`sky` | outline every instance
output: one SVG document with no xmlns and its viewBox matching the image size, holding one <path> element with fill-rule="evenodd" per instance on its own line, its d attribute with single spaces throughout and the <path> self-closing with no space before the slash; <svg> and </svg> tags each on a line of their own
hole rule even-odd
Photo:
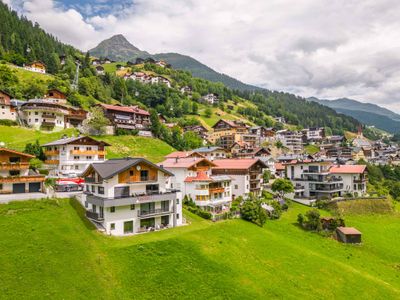
<svg viewBox="0 0 400 300">
<path fill-rule="evenodd" d="M 58 37 L 62 41 L 71 44 L 84 51 L 95 47 L 99 42 L 116 34 L 122 34 L 135 46 L 150 53 L 175 52 L 191 56 L 214 69 L 247 83 L 275 90 L 290 92 L 306 97 L 315 96 L 322 99 L 330 99 L 346 97 L 383 106 L 400 113 L 400 1 L 394 0 L 251 0 L 90 0 L 83 1 L 71 0 L 60 1 L 48 0 L 2 0 L 30 19 L 39 23 L 42 28 Z"/>
</svg>

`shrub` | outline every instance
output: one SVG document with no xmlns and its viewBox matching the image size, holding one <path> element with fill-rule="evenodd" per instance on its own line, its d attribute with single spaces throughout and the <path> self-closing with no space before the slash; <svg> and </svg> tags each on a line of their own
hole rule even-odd
<svg viewBox="0 0 400 300">
<path fill-rule="evenodd" d="M 206 219 L 210 219 L 212 218 L 212 214 L 210 212 L 199 209 L 197 211 L 197 215 L 198 215 L 203 218 Z"/>
<path fill-rule="evenodd" d="M 306 223 L 305 221 L 306 227 L 310 230 L 315 230 L 320 231 L 322 228 L 320 218 L 320 214 L 318 210 L 314 209 L 307 211 L 305 215 L 307 219 Z"/>
<path fill-rule="evenodd" d="M 303 226 L 305 219 L 305 218 L 303 214 L 299 213 L 297 217 L 297 222 L 302 226 Z"/>
<path fill-rule="evenodd" d="M 241 214 L 242 218 L 253 223 L 258 225 L 262 227 L 265 223 L 267 218 L 267 214 L 265 210 L 261 207 L 261 201 L 258 199 L 252 194 L 250 194 L 249 198 L 244 201 L 240 209 Z"/>
<path fill-rule="evenodd" d="M 117 128 L 116 131 L 116 135 L 118 136 L 129 135 L 133 136 L 137 136 L 139 132 L 140 131 L 136 129 L 132 130 L 125 129 L 121 128 Z"/>
<path fill-rule="evenodd" d="M 315 202 L 315 206 L 320 209 L 326 209 L 328 205 L 328 202 L 326 200 L 318 199 Z"/>
<path fill-rule="evenodd" d="M 3 119 L 1 120 L 0 121 L 0 125 L 9 126 L 14 126 L 18 125 L 16 121 L 9 120 Z"/>
</svg>

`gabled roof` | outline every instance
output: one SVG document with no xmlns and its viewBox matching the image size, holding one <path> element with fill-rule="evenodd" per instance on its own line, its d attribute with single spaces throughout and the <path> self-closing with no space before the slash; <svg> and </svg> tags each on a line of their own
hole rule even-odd
<svg viewBox="0 0 400 300">
<path fill-rule="evenodd" d="M 92 163 L 83 174 L 84 176 L 92 169 L 98 173 L 100 177 L 104 179 L 108 179 L 140 163 L 144 163 L 149 165 L 168 175 L 173 176 L 172 173 L 143 158 L 136 158 L 126 157 L 128 158 L 112 159 L 108 160 L 104 162 L 98 163 Z"/>
<path fill-rule="evenodd" d="M 113 105 L 101 103 L 100 106 L 108 110 L 112 110 L 124 112 L 140 114 L 146 115 L 150 115 L 150 113 L 145 110 L 142 109 L 137 106 L 124 106 L 117 104 L 118 105 Z"/>
<path fill-rule="evenodd" d="M 193 152 L 204 153 L 209 153 L 215 151 L 221 150 L 225 152 L 227 151 L 224 148 L 216 146 L 207 146 L 205 147 L 201 147 L 193 150 Z"/>
<path fill-rule="evenodd" d="M 201 154 L 194 151 L 176 151 L 171 153 L 164 157 L 167 158 L 178 158 L 195 157 L 199 157 L 203 158 L 204 156 L 201 155 Z"/>
<path fill-rule="evenodd" d="M 238 123 L 234 121 L 223 119 L 221 119 L 217 121 L 212 127 L 213 128 L 218 124 L 221 122 L 223 122 L 227 124 L 231 127 L 235 128 L 242 127 L 247 127 L 246 124 L 242 123 L 243 122 Z"/>
<path fill-rule="evenodd" d="M 0 93 L 4 94 L 11 98 L 13 97 L 8 93 L 3 90 L 0 90 Z"/>
<path fill-rule="evenodd" d="M 93 141 L 93 143 L 97 144 L 101 144 L 105 146 L 111 146 L 111 145 L 107 143 L 102 141 L 98 141 L 88 136 L 77 136 L 79 137 L 75 137 L 63 138 L 43 145 L 41 145 L 45 147 L 50 146 L 64 145 L 79 141 L 80 140 L 84 138 Z"/>
<path fill-rule="evenodd" d="M 201 182 L 199 181 L 207 182 L 211 182 L 212 180 L 204 171 L 201 171 L 197 172 L 196 176 L 189 176 L 183 181 L 188 182 Z"/>
<path fill-rule="evenodd" d="M 218 160 L 213 160 L 213 163 L 217 166 L 212 169 L 248 169 L 252 167 L 255 164 L 259 162 L 260 163 L 266 167 L 265 163 L 258 159 L 220 159 Z"/>
<path fill-rule="evenodd" d="M 0 152 L 6 152 L 22 156 L 33 158 L 36 156 L 29 154 L 6 148 L 0 147 Z"/>
<path fill-rule="evenodd" d="M 361 174 L 365 172 L 366 168 L 366 166 L 364 165 L 340 165 L 336 166 L 332 166 L 329 171 L 330 173 L 337 174 Z"/>
<path fill-rule="evenodd" d="M 205 158 L 195 157 L 188 157 L 184 158 L 169 158 L 158 164 L 164 168 L 189 168 L 199 163 L 204 161 L 210 165 L 210 167 L 214 167 L 215 166 L 214 162 L 209 161 Z"/>
</svg>

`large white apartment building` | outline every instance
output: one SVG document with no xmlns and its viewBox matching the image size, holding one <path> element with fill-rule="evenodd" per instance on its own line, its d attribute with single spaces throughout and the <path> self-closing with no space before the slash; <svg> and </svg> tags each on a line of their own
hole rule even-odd
<svg viewBox="0 0 400 300">
<path fill-rule="evenodd" d="M 108 160 L 102 163 L 92 163 L 84 173 L 85 181 L 85 191 L 81 199 L 86 209 L 86 216 L 91 220 L 101 226 L 107 234 L 120 236 L 145 232 L 182 225 L 182 205 L 178 191 L 167 189 L 166 182 L 173 174 L 143 158 L 123 158 Z"/>
<path fill-rule="evenodd" d="M 231 187 L 232 177 L 225 175 L 212 175 L 211 168 L 216 166 L 212 162 L 194 152 L 190 156 L 186 156 L 184 152 L 177 152 L 175 157 L 171 154 L 159 165 L 175 175 L 169 179 L 169 187 L 181 190 L 183 195 L 191 198 L 197 206 L 215 215 L 229 210 L 232 200 L 232 185 Z"/>
<path fill-rule="evenodd" d="M 91 163 L 98 162 L 105 162 L 106 151 L 105 147 L 110 145 L 105 142 L 96 140 L 87 136 L 79 136 L 77 137 L 66 137 L 43 145 L 45 156 L 46 154 L 46 159 L 45 163 L 50 170 L 49 176 L 63 177 L 67 177 L 71 178 L 80 176 L 88 167 Z"/>
<path fill-rule="evenodd" d="M 322 161 L 304 160 L 302 161 L 296 161 L 286 164 L 286 176 L 291 180 L 295 187 L 295 197 L 318 198 L 331 198 L 335 196 L 343 196 L 347 193 L 354 193 L 356 192 L 361 195 L 366 193 L 366 185 L 367 179 L 365 166 L 355 165 L 335 165 L 329 161 Z"/>
<path fill-rule="evenodd" d="M 276 133 L 276 140 L 280 141 L 283 145 L 285 147 L 292 151 L 294 153 L 298 153 L 302 152 L 303 148 L 303 136 L 301 132 L 285 130 L 281 130 Z"/>
</svg>

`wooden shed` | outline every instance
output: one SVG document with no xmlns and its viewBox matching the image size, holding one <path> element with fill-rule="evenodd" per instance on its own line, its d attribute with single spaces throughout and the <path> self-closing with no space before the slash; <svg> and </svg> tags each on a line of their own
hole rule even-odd
<svg viewBox="0 0 400 300">
<path fill-rule="evenodd" d="M 361 232 L 356 229 L 352 227 L 338 227 L 336 230 L 337 239 L 342 242 L 345 243 L 361 243 Z"/>
</svg>

